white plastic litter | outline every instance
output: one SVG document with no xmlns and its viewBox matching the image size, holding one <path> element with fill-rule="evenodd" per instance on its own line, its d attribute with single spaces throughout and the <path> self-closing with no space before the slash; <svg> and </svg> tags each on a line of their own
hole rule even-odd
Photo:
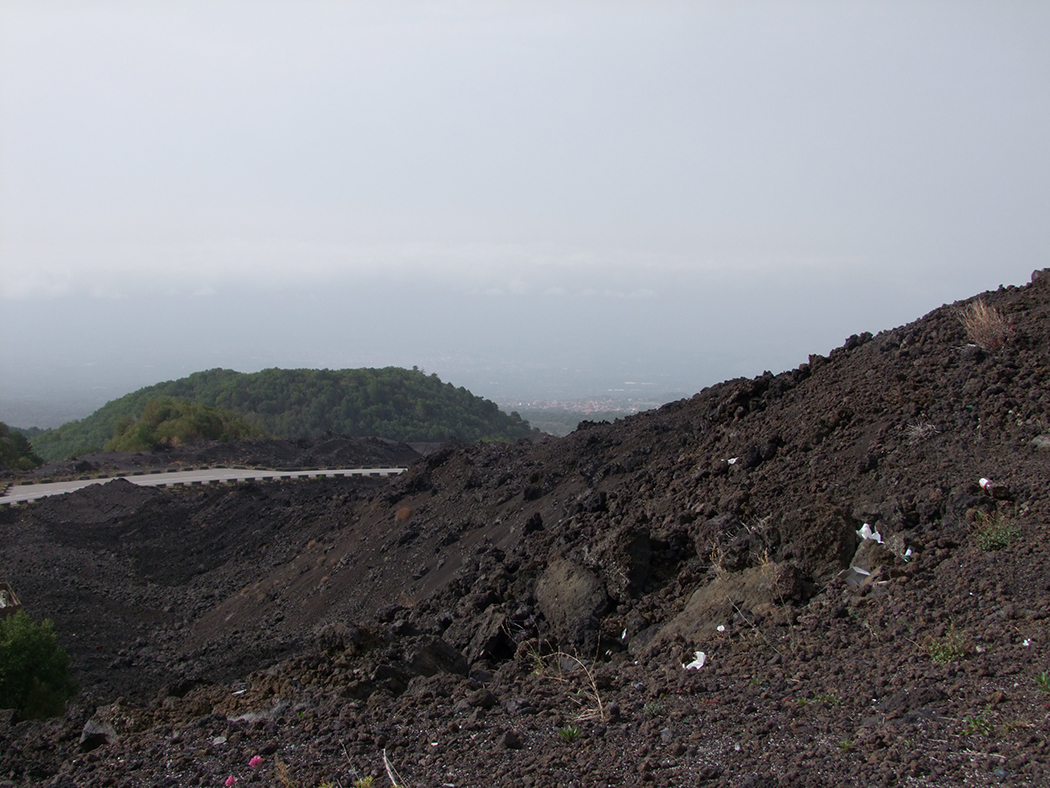
<svg viewBox="0 0 1050 788">
<path fill-rule="evenodd" d="M 877 531 L 873 531 L 871 527 L 868 523 L 864 523 L 861 529 L 855 532 L 862 539 L 869 540 L 873 540 L 881 544 L 883 541 L 881 534 Z"/>
<path fill-rule="evenodd" d="M 737 462 L 739 458 L 737 457 L 733 457 L 735 458 L 730 458 L 725 461 L 730 465 L 734 465 Z"/>
<path fill-rule="evenodd" d="M 992 481 L 990 479 L 982 477 L 979 481 L 979 484 L 982 489 L 988 489 L 992 485 Z"/>
<path fill-rule="evenodd" d="M 726 628 L 725 625 L 718 625 L 716 629 L 719 633 L 724 633 Z"/>
<path fill-rule="evenodd" d="M 701 651 L 695 651 L 695 659 L 691 662 L 687 664 L 683 664 L 683 669 L 699 669 L 703 667 L 706 661 L 706 654 Z"/>
<path fill-rule="evenodd" d="M 853 588 L 859 587 L 870 574 L 868 571 L 855 566 L 852 566 L 842 572 L 841 575 L 847 585 Z"/>
</svg>

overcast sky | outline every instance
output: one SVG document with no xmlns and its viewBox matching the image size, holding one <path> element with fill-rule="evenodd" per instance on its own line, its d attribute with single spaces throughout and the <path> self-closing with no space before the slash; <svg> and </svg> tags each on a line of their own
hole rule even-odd
<svg viewBox="0 0 1050 788">
<path fill-rule="evenodd" d="M 728 377 L 788 369 L 860 332 L 893 328 L 944 304 L 1005 284 L 1024 284 L 1034 269 L 1050 266 L 1050 10 L 1048 2 L 535 2 L 186 2 L 0 1 L 0 419 L 24 426 L 26 405 L 81 401 L 95 406 L 141 386 L 208 368 L 413 366 L 496 400 L 596 396 L 621 387 L 687 394 Z"/>
</svg>

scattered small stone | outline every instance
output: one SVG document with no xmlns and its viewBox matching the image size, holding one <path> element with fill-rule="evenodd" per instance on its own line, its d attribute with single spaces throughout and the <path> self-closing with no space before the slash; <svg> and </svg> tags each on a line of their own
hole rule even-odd
<svg viewBox="0 0 1050 788">
<path fill-rule="evenodd" d="M 523 744 L 520 733 L 514 730 L 505 731 L 501 741 L 504 748 L 509 749 L 518 750 L 522 748 Z"/>
</svg>

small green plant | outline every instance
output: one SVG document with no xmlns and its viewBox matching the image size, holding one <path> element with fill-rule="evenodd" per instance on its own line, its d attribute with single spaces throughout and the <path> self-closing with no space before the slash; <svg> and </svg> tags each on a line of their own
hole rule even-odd
<svg viewBox="0 0 1050 788">
<path fill-rule="evenodd" d="M 842 699 L 836 692 L 824 692 L 814 696 L 813 700 L 817 702 L 821 702 L 831 706 L 837 706 L 842 705 Z"/>
<path fill-rule="evenodd" d="M 839 750 L 845 753 L 852 753 L 855 749 L 855 744 L 852 740 L 848 739 L 842 739 L 838 744 Z"/>
<path fill-rule="evenodd" d="M 971 735 L 976 734 L 984 736 L 990 736 L 994 731 L 994 726 L 990 721 L 986 720 L 983 714 L 979 714 L 971 718 L 966 718 L 963 722 L 964 724 L 963 735 Z"/>
<path fill-rule="evenodd" d="M 807 698 L 800 696 L 795 699 L 796 704 L 801 707 L 805 706 L 812 703 L 823 703 L 830 706 L 841 706 L 843 702 L 840 696 L 834 692 L 823 692 Z"/>
<path fill-rule="evenodd" d="M 1034 680 L 1037 688 L 1041 692 L 1046 693 L 1050 693 L 1050 672 L 1045 671 L 1035 676 Z"/>
<path fill-rule="evenodd" d="M 652 717 L 658 717 L 663 713 L 664 709 L 663 705 L 661 702 L 653 700 L 654 701 L 647 701 L 642 708 L 642 712 L 645 716 Z"/>
<path fill-rule="evenodd" d="M 568 743 L 573 742 L 579 738 L 581 734 L 581 730 L 577 727 L 573 725 L 564 725 L 558 732 L 558 738 L 562 741 Z"/>
<path fill-rule="evenodd" d="M 374 778 L 371 774 L 354 780 L 352 784 L 353 788 L 371 788 Z"/>
<path fill-rule="evenodd" d="M 983 300 L 979 298 L 960 311 L 959 318 L 970 340 L 984 350 L 988 352 L 993 352 L 1005 345 L 1011 335 L 1011 327 L 1008 321 L 999 309 L 987 306 Z"/>
<path fill-rule="evenodd" d="M 75 694 L 76 687 L 68 668 L 68 656 L 65 650 L 57 644 L 53 623 L 48 618 L 39 624 L 34 623 L 22 609 L 0 621 L 0 708 L 13 708 L 24 719 L 42 719 L 64 713 L 65 702 Z"/>
<path fill-rule="evenodd" d="M 981 550 L 987 552 L 1003 549 L 1020 536 L 1020 529 L 1000 513 L 990 514 L 979 513 L 976 517 L 976 523 L 977 527 L 974 533 L 974 539 Z"/>
<path fill-rule="evenodd" d="M 971 641 L 956 631 L 954 625 L 951 625 L 947 634 L 942 638 L 928 638 L 923 645 L 923 649 L 935 662 L 945 663 L 960 659 L 970 654 L 973 648 Z"/>
</svg>

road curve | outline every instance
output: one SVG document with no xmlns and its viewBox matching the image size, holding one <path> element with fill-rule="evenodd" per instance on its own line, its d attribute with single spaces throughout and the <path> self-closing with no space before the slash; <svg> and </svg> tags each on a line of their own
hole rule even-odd
<svg viewBox="0 0 1050 788">
<path fill-rule="evenodd" d="M 101 484 L 121 478 L 140 486 L 164 486 L 288 478 L 315 478 L 333 476 L 376 475 L 394 475 L 406 471 L 405 467 L 384 467 L 380 468 L 347 468 L 318 470 L 276 471 L 257 469 L 218 468 L 125 475 L 47 483 L 11 485 L 4 491 L 1 487 L 0 505 L 26 502 L 49 496 L 67 493 L 95 484 Z"/>
</svg>

